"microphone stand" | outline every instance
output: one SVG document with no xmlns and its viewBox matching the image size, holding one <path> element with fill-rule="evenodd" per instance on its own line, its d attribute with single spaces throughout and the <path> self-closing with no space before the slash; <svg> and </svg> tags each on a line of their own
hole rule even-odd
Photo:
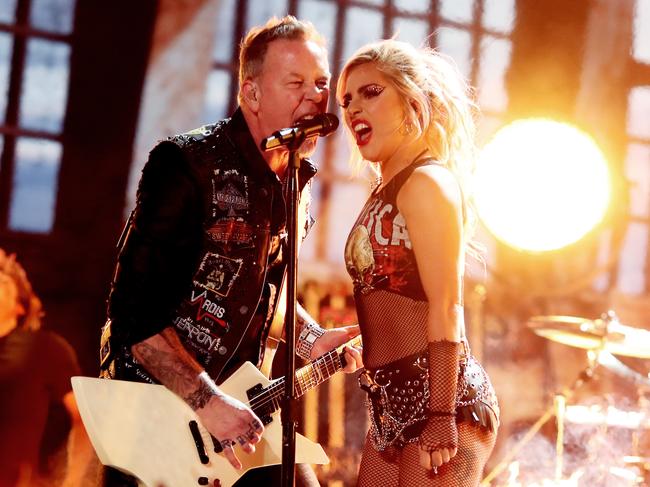
<svg viewBox="0 0 650 487">
<path fill-rule="evenodd" d="M 599 365 L 590 360 L 586 368 L 581 371 L 570 387 L 560 392 L 555 395 L 553 404 L 549 406 L 542 416 L 535 422 L 480 483 L 480 487 L 486 487 L 490 486 L 492 480 L 508 467 L 512 461 L 548 420 L 555 416 L 557 423 L 557 430 L 555 460 L 555 481 L 560 483 L 562 474 L 563 462 L 564 416 L 566 405 L 566 401 L 571 399 L 578 388 L 593 378 L 595 368 Z"/>
<path fill-rule="evenodd" d="M 295 391 L 295 331 L 297 304 L 296 295 L 297 281 L 298 213 L 300 192 L 298 175 L 301 161 L 298 150 L 307 138 L 317 136 L 326 136 L 338 128 L 339 121 L 335 115 L 324 113 L 314 117 L 313 121 L 297 126 L 279 130 L 261 142 L 261 151 L 273 150 L 283 145 L 288 149 L 287 186 L 286 202 L 287 208 L 287 231 L 288 235 L 286 296 L 287 302 L 285 320 L 286 338 L 285 387 L 281 410 L 282 434 L 282 462 L 281 477 L 282 487 L 294 487 L 295 477 L 295 445 L 297 421 L 297 399 Z"/>
<path fill-rule="evenodd" d="M 281 411 L 282 432 L 282 454 L 281 483 L 282 487 L 294 487 L 295 477 L 295 445 L 297 421 L 297 398 L 295 392 L 295 341 L 297 273 L 298 258 L 297 254 L 298 238 L 298 213 L 300 192 L 298 173 L 301 161 L 298 150 L 306 138 L 305 134 L 300 130 L 296 129 L 294 138 L 287 146 L 289 154 L 287 181 L 287 198 L 288 266 L 286 288 L 286 297 L 287 301 L 285 321 L 286 333 L 285 390 Z"/>
</svg>

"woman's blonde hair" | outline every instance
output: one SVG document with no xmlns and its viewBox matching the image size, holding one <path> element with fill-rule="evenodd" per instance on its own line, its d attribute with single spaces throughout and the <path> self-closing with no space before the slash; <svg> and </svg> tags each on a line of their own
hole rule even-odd
<svg viewBox="0 0 650 487">
<path fill-rule="evenodd" d="M 417 48 L 405 42 L 389 39 L 366 45 L 357 50 L 344 66 L 338 81 L 337 96 L 341 100 L 343 86 L 351 70 L 363 64 L 372 63 L 392 84 L 401 96 L 405 127 L 425 139 L 428 148 L 438 162 L 448 168 L 457 178 L 465 200 L 466 227 L 473 228 L 474 216 L 469 202 L 470 188 L 470 178 L 474 168 L 476 127 L 475 118 L 478 114 L 478 107 L 474 101 L 473 91 L 451 58 L 431 48 Z M 362 158 L 356 144 L 352 144 L 352 166 L 358 170 L 361 166 Z"/>
</svg>

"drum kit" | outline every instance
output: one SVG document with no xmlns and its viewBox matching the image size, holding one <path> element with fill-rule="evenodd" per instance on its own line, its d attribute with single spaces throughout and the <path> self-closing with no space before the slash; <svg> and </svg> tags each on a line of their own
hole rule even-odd
<svg viewBox="0 0 650 487">
<path fill-rule="evenodd" d="M 650 395 L 650 374 L 642 374 L 619 360 L 616 356 L 650 360 L 650 331 L 621 324 L 613 311 L 609 311 L 597 319 L 589 319 L 572 316 L 534 316 L 527 321 L 528 328 L 537 335 L 552 341 L 587 351 L 588 365 L 569 388 L 556 395 L 554 402 L 480 484 L 485 486 L 508 466 L 522 448 L 541 428 L 550 418 L 555 418 L 557 423 L 557 434 L 555 450 L 555 477 L 551 485 L 566 485 L 563 474 L 564 434 L 565 423 L 595 426 L 601 428 L 622 428 L 632 431 L 634 436 L 643 430 L 650 429 L 650 407 L 638 407 L 632 410 L 621 410 L 613 406 L 570 404 L 574 392 L 583 384 L 591 379 L 598 367 L 603 367 L 636 387 L 640 398 Z M 622 457 L 623 473 L 635 472 L 627 485 L 650 487 L 650 457 L 640 456 L 637 450 L 631 455 Z"/>
</svg>

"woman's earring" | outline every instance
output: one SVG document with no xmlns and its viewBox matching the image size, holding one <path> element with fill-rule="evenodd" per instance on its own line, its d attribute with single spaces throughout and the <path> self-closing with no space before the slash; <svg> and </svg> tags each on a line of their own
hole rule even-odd
<svg viewBox="0 0 650 487">
<path fill-rule="evenodd" d="M 405 121 L 402 125 L 399 130 L 401 135 L 407 135 L 411 134 L 413 130 L 413 126 L 410 121 Z"/>
</svg>

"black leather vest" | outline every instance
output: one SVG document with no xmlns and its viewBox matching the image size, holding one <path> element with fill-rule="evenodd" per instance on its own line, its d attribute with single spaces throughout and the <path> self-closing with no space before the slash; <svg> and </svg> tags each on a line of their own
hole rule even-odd
<svg viewBox="0 0 650 487">
<path fill-rule="evenodd" d="M 276 255 L 283 243 L 286 215 L 282 184 L 265 162 L 253 144 L 242 115 L 238 110 L 234 117 L 169 139 L 158 146 L 156 150 L 182 151 L 196 184 L 203 215 L 199 251 L 193 260 L 196 264 L 191 282 L 186 288 L 181 301 L 174 309 L 172 322 L 182 342 L 214 378 L 218 379 L 227 364 L 236 353 L 245 338 L 251 338 L 250 325 L 263 327 L 254 346 L 261 350 L 268 332 L 269 316 L 273 316 L 277 300 L 261 298 L 279 289 L 284 275 L 284 263 L 267 275 L 270 255 Z M 134 361 L 127 348 L 123 347 L 120 359 L 122 372 L 116 377 L 143 380 L 151 379 Z M 299 172 L 301 191 L 317 170 L 309 160 L 304 160 Z M 270 309 L 258 310 L 261 301 L 269 305 Z M 300 197 L 309 199 L 309 187 Z"/>
</svg>

